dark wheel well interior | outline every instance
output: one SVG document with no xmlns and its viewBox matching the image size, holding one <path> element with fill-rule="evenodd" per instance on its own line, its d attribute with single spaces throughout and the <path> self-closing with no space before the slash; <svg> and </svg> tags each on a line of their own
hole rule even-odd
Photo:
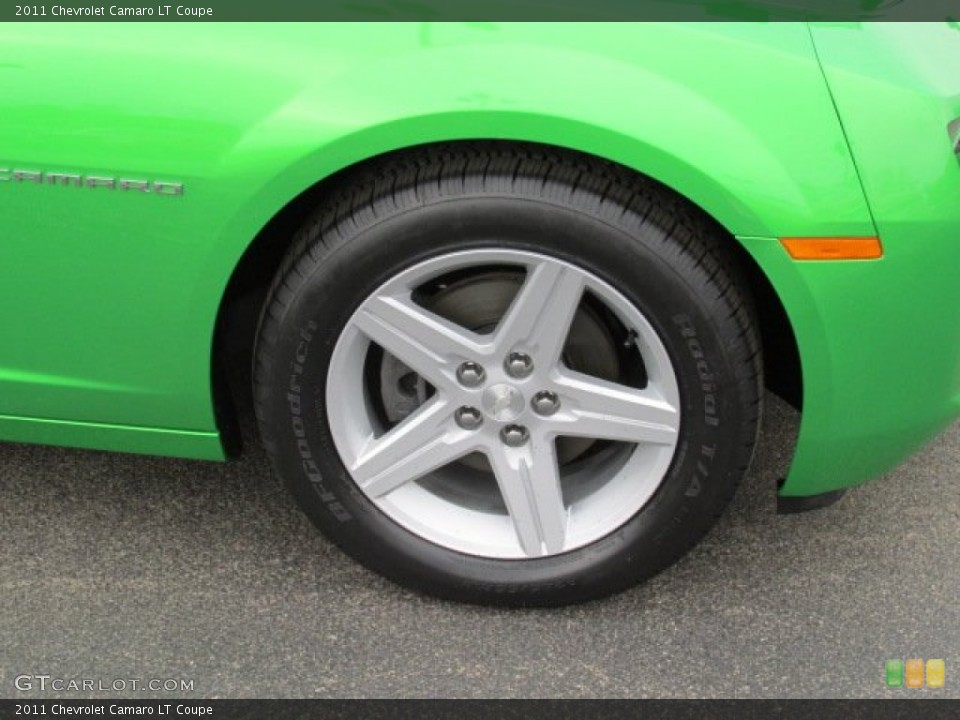
<svg viewBox="0 0 960 720">
<path fill-rule="evenodd" d="M 309 188 L 282 208 L 255 237 L 232 274 L 219 309 L 213 349 L 212 382 L 218 424 L 228 455 L 240 454 L 243 437 L 253 437 L 247 428 L 241 427 L 239 420 L 252 405 L 250 372 L 257 324 L 268 289 L 294 236 L 317 206 L 371 163 L 383 160 L 380 156 L 343 170 Z M 765 380 L 768 388 L 799 409 L 802 402 L 802 376 L 799 352 L 791 324 L 780 299 L 762 270 L 738 241 L 715 220 L 688 200 L 681 197 L 711 230 L 727 240 L 730 257 L 738 267 L 755 305 L 763 347 Z M 417 147 L 395 151 L 395 155 L 417 153 Z M 576 152 L 551 146 L 551 152 Z"/>
</svg>

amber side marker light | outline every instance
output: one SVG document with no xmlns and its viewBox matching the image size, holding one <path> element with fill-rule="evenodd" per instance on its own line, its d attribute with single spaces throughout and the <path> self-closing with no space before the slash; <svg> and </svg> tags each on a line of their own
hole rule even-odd
<svg viewBox="0 0 960 720">
<path fill-rule="evenodd" d="M 883 249 L 879 237 L 789 237 L 780 239 L 781 243 L 794 260 L 857 260 L 878 259 L 883 257 Z"/>
</svg>

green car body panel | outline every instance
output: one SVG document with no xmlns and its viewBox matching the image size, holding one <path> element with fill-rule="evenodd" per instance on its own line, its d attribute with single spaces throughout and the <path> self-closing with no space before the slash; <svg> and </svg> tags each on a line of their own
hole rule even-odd
<svg viewBox="0 0 960 720">
<path fill-rule="evenodd" d="M 947 125 L 960 114 L 960 77 L 944 58 L 960 59 L 960 33 L 949 26 L 758 24 L 577 25 L 474 23 L 175 25 L 19 25 L 0 28 L 0 200 L 3 234 L 0 278 L 3 342 L 0 346 L 0 439 L 214 459 L 224 458 L 212 393 L 215 328 L 230 278 L 258 233 L 288 204 L 318 183 L 373 156 L 428 143 L 485 138 L 545 143 L 603 157 L 653 177 L 704 209 L 755 259 L 784 304 L 799 348 L 803 378 L 803 418 L 793 464 L 781 494 L 804 497 L 851 485 L 886 471 L 960 413 L 960 202 L 960 171 Z M 793 261 L 778 237 L 877 236 L 883 241 L 884 258 L 865 261 Z"/>
</svg>

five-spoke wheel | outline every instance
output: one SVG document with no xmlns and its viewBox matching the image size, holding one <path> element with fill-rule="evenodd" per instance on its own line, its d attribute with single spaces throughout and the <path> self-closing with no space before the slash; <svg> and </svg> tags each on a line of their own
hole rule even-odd
<svg viewBox="0 0 960 720">
<path fill-rule="evenodd" d="M 612 532 L 642 507 L 663 480 L 677 444 L 680 420 L 678 383 L 663 344 L 642 314 L 617 291 L 588 271 L 541 254 L 493 249 L 452 253 L 433 258 L 398 274 L 366 299 L 348 322 L 334 350 L 327 379 L 326 403 L 341 410 L 329 418 L 338 451 L 355 482 L 378 507 L 404 527 L 444 547 L 487 557 L 537 557 L 563 552 L 586 544 Z M 455 276 L 466 304 L 490 306 L 484 299 L 511 270 L 518 278 L 516 293 L 492 328 L 459 324 L 429 309 Z M 578 372 L 564 350 L 592 315 L 602 318 L 601 343 L 591 349 L 618 367 L 620 356 L 632 352 L 646 382 L 629 385 L 627 376 L 608 379 Z M 382 363 L 402 363 L 409 372 L 396 374 L 398 381 L 429 386 L 422 403 L 398 422 L 383 421 L 380 375 L 364 372 L 373 349 Z M 490 512 L 496 498 L 483 494 L 483 471 L 455 464 L 474 452 L 484 456 L 505 512 Z M 594 441 L 566 462 L 558 462 L 557 438 L 579 438 Z M 476 315 L 473 323 L 490 322 L 489 313 Z M 359 404 L 354 399 L 366 396 L 373 401 Z"/>
</svg>

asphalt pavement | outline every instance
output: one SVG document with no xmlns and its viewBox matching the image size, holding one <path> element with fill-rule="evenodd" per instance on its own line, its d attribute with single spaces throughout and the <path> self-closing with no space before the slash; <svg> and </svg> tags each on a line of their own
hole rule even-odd
<svg viewBox="0 0 960 720">
<path fill-rule="evenodd" d="M 317 534 L 276 481 L 262 452 L 253 445 L 239 462 L 220 464 L 0 443 L 0 697 L 31 698 L 145 697 L 960 697 L 960 484 L 960 424 L 956 424 L 904 466 L 821 511 L 793 516 L 775 516 L 773 482 L 786 468 L 797 429 L 797 413 L 768 395 L 766 424 L 753 468 L 721 523 L 693 553 L 646 585 L 607 600 L 558 610 L 502 610 L 442 603 L 399 588 L 356 565 Z M 187 680 L 194 690 L 184 692 L 59 692 L 15 689 L 15 678 L 23 674 L 71 680 Z M 946 686 L 938 690 L 885 689 L 882 668 L 887 658 L 946 659 Z"/>
</svg>

